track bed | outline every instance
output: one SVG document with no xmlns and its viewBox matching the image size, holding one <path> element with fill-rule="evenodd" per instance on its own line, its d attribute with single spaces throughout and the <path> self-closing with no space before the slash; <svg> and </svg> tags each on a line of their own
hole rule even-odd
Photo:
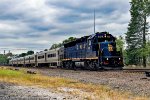
<svg viewBox="0 0 150 100">
<path fill-rule="evenodd" d="M 40 73 L 47 76 L 52 76 L 63 77 L 77 80 L 83 82 L 87 83 L 91 83 L 98 84 L 107 85 L 114 89 L 117 89 L 123 91 L 128 91 L 134 94 L 139 95 L 150 96 L 150 78 L 148 77 L 146 77 L 145 72 L 147 70 L 133 70 L 125 69 L 127 70 L 110 71 L 96 71 L 78 70 L 77 71 L 71 70 L 58 69 L 42 68 L 28 68 L 28 69 L 39 72 Z"/>
</svg>

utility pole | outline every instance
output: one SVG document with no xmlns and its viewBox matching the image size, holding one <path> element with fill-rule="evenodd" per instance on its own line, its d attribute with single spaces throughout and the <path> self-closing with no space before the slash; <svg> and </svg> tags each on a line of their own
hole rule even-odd
<svg viewBox="0 0 150 100">
<path fill-rule="evenodd" d="M 95 8 L 94 10 L 94 35 L 95 33 Z"/>
<path fill-rule="evenodd" d="M 4 56 L 5 54 L 5 49 L 4 51 Z"/>
</svg>

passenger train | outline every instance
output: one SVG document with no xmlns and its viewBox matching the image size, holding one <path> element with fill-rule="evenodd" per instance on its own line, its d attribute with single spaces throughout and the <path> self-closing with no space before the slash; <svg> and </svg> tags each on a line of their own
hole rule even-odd
<svg viewBox="0 0 150 100">
<path fill-rule="evenodd" d="M 116 38 L 107 32 L 97 32 L 97 33 L 87 36 L 82 37 L 75 40 L 71 42 L 65 44 L 61 47 L 56 49 L 40 52 L 35 54 L 23 57 L 11 59 L 9 62 L 10 65 L 15 66 L 33 66 L 37 67 L 46 66 L 54 66 L 69 69 L 73 69 L 80 68 L 92 70 L 105 69 L 122 69 L 123 65 L 124 66 L 123 62 L 123 58 L 121 52 L 116 50 Z"/>
</svg>

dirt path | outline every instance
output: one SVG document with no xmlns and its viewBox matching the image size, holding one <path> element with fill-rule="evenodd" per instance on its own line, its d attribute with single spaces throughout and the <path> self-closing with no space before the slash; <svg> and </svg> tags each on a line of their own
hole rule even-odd
<svg viewBox="0 0 150 100">
<path fill-rule="evenodd" d="M 80 97 L 76 97 L 68 94 L 63 93 L 59 93 L 52 91 L 54 90 L 40 88 L 28 86 L 20 86 L 12 84 L 4 83 L 0 82 L 0 100 L 78 100 L 79 98 Z"/>
</svg>

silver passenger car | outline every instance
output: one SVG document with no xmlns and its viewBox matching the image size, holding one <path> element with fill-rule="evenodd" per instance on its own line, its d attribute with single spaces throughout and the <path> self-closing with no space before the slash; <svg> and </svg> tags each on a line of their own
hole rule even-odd
<svg viewBox="0 0 150 100">
<path fill-rule="evenodd" d="M 32 66 L 37 66 L 36 64 L 37 62 L 37 58 L 36 60 L 37 56 L 38 55 L 32 54 L 34 55 L 29 55 L 29 65 Z"/>
<path fill-rule="evenodd" d="M 59 53 L 59 49 L 61 48 L 58 48 L 50 50 L 37 53 L 37 65 L 40 66 L 44 66 L 42 65 L 49 66 L 60 66 Z"/>
<path fill-rule="evenodd" d="M 18 58 L 13 58 L 10 62 L 13 66 L 17 66 L 18 64 Z"/>
<path fill-rule="evenodd" d="M 25 66 L 29 66 L 29 56 L 25 56 L 24 59 L 24 64 Z"/>
<path fill-rule="evenodd" d="M 24 57 L 14 58 L 9 61 L 10 65 L 17 66 L 40 66 L 38 67 L 43 66 L 49 66 L 47 67 L 51 66 L 60 67 L 61 65 L 61 59 L 63 59 L 64 55 L 64 48 L 55 48 L 57 49 L 47 50 L 49 51 L 44 51 L 31 55 L 26 56 Z"/>
</svg>

